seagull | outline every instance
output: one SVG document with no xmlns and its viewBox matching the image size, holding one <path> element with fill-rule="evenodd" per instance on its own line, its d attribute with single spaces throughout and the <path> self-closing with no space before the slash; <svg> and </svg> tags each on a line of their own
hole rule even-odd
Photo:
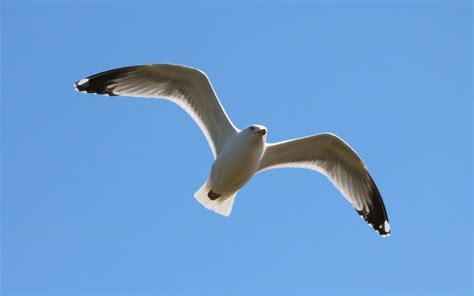
<svg viewBox="0 0 474 296">
<path fill-rule="evenodd" d="M 224 216 L 230 216 L 237 193 L 255 174 L 271 169 L 296 167 L 314 170 L 326 176 L 352 205 L 360 216 L 376 231 L 382 236 L 390 236 L 390 225 L 382 197 L 363 160 L 345 141 L 332 133 L 323 133 L 276 143 L 266 143 L 267 129 L 261 125 L 252 125 L 242 130 L 235 127 L 224 110 L 208 78 L 204 72 L 188 66 L 168 64 L 150 64 L 146 65 L 123 67 L 99 73 L 77 81 L 74 85 L 77 91 L 110 96 L 122 96 L 164 99 L 175 103 L 184 109 L 200 127 L 210 146 L 214 159 L 208 179 L 193 195 L 204 207 Z"/>
</svg>

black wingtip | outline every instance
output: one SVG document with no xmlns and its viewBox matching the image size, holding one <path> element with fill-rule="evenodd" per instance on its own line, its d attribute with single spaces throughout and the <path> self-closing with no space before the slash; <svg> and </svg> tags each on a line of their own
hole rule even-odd
<svg viewBox="0 0 474 296">
<path fill-rule="evenodd" d="M 114 81 L 123 77 L 130 73 L 132 71 L 139 67 L 137 66 L 133 66 L 129 67 L 125 67 L 111 70 L 103 72 L 87 77 L 76 82 L 74 86 L 77 91 L 102 95 L 115 96 L 119 95 L 114 92 Z"/>
<path fill-rule="evenodd" d="M 370 204 L 368 210 L 363 209 L 361 210 L 356 209 L 357 213 L 376 231 L 383 237 L 391 236 L 390 227 L 389 221 L 383 201 L 380 193 L 373 179 L 369 176 L 371 183 L 371 198 L 372 204 Z"/>
<path fill-rule="evenodd" d="M 118 96 L 112 91 L 114 90 L 106 87 L 107 86 L 101 87 L 94 83 L 90 83 L 90 78 L 85 78 L 75 82 L 74 86 L 77 91 L 86 93 L 103 95 L 114 96 Z"/>
<path fill-rule="evenodd" d="M 390 231 L 390 225 L 388 220 L 381 220 L 374 218 L 374 215 L 372 215 L 363 210 L 356 210 L 357 212 L 361 217 L 363 219 L 368 223 L 368 225 L 381 235 L 382 237 L 386 237 L 390 236 L 391 232 Z"/>
</svg>

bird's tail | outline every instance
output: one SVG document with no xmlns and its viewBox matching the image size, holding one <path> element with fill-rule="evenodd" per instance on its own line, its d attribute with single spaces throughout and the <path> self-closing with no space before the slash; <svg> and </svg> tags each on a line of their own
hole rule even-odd
<svg viewBox="0 0 474 296">
<path fill-rule="evenodd" d="M 212 189 L 207 180 L 196 193 L 195 191 L 194 198 L 206 208 L 215 212 L 221 215 L 228 217 L 231 213 L 234 201 L 238 191 L 231 194 L 224 194 L 212 201 L 208 196 L 209 191 Z"/>
</svg>

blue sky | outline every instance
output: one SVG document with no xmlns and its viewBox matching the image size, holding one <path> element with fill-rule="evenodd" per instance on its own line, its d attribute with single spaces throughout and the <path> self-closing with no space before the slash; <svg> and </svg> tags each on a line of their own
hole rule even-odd
<svg viewBox="0 0 474 296">
<path fill-rule="evenodd" d="M 400 1 L 385 3 L 347 1 L 307 3 L 272 2 L 219 4 L 215 2 L 111 2 L 73 1 L 30 2 L 4 1 L 2 8 L 2 103 L 1 290 L 4 295 L 140 295 L 225 295 L 298 294 L 323 295 L 471 295 L 472 289 L 472 9 L 469 1 L 410 2 Z M 383 239 L 366 225 L 324 176 L 305 170 L 272 170 L 254 177 L 239 193 L 232 216 L 226 219 L 204 209 L 192 196 L 207 177 L 213 160 L 210 149 L 195 123 L 178 107 L 165 101 L 99 97 L 74 92 L 72 85 L 78 79 L 110 68 L 159 62 L 178 63 L 200 68 L 208 74 L 228 114 L 240 129 L 255 122 L 267 126 L 269 142 L 329 131 L 339 135 L 352 145 L 365 160 L 383 196 L 391 222 L 392 237 Z"/>
</svg>

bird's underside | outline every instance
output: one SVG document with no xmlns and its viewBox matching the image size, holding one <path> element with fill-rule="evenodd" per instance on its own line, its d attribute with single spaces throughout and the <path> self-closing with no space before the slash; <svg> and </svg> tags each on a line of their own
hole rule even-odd
<svg viewBox="0 0 474 296">
<path fill-rule="evenodd" d="M 139 66 L 125 67 L 104 72 L 82 79 L 74 84 L 77 91 L 113 96 L 124 96 L 166 99 L 179 105 L 188 113 L 199 126 L 206 137 L 215 158 L 213 168 L 218 161 L 222 163 L 214 174 L 232 176 L 233 172 L 229 172 L 227 162 L 232 162 L 230 155 L 236 151 L 253 149 L 245 146 L 245 141 L 234 141 L 238 138 L 252 140 L 258 132 L 263 137 L 267 131 L 261 133 L 263 126 L 251 126 L 241 131 L 234 126 L 225 112 L 206 75 L 201 71 L 185 66 L 165 64 L 154 64 Z M 261 154 L 253 163 L 233 162 L 249 167 L 244 170 L 246 174 L 252 174 L 242 178 L 244 185 L 252 175 L 272 168 L 297 167 L 310 169 L 324 174 L 353 206 L 359 215 L 381 235 L 385 236 L 390 234 L 390 225 L 382 197 L 365 164 L 355 151 L 346 143 L 335 135 L 327 133 L 267 145 L 264 140 Z M 239 188 L 226 191 L 226 184 L 219 184 L 220 191 L 213 186 L 218 178 L 212 179 L 212 175 L 195 194 L 196 199 L 207 208 L 225 216 L 230 215 L 236 194 Z M 228 154 L 226 160 L 222 160 L 224 154 Z M 237 146 L 226 152 L 232 145 Z"/>
</svg>

